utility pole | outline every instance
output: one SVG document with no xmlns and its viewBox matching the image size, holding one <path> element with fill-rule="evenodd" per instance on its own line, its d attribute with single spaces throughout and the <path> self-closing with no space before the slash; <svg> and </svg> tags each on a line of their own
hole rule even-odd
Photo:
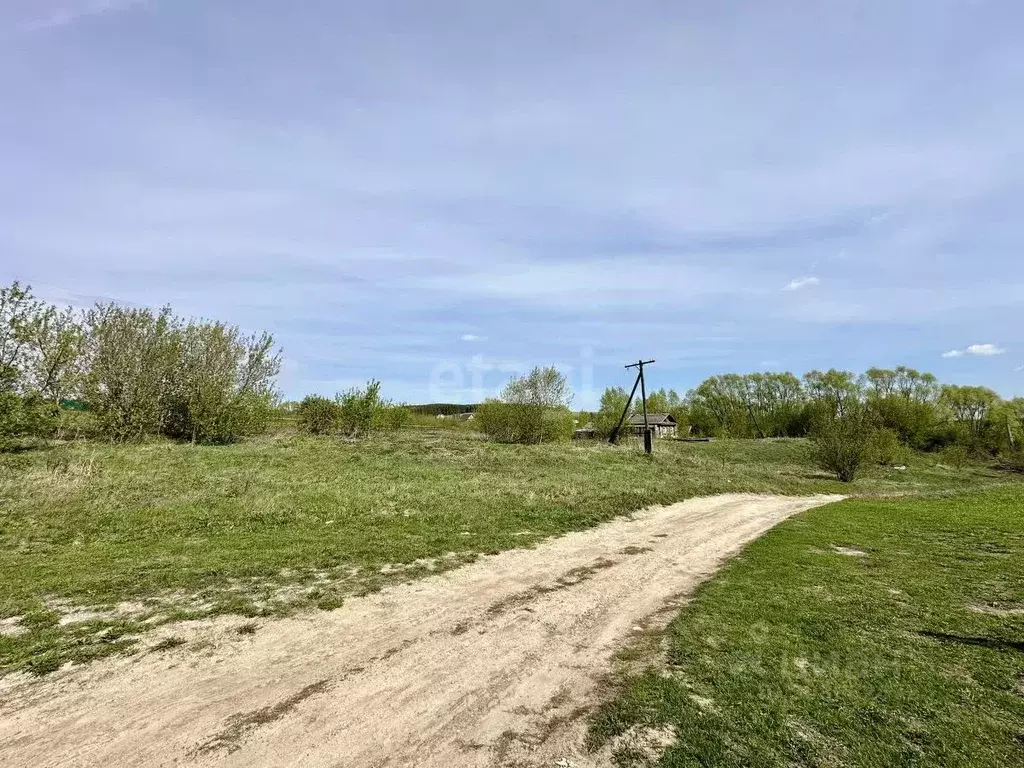
<svg viewBox="0 0 1024 768">
<path fill-rule="evenodd" d="M 638 374 L 632 390 L 622 415 L 610 437 L 610 443 L 615 444 L 621 427 L 627 416 L 638 385 L 641 391 L 644 426 L 643 435 L 645 452 L 651 455 L 653 446 L 652 436 L 648 420 L 646 401 L 646 394 L 644 374 L 644 366 L 655 363 L 655 360 L 644 361 L 640 359 L 637 363 L 626 365 L 625 369 L 638 368 Z"/>
</svg>

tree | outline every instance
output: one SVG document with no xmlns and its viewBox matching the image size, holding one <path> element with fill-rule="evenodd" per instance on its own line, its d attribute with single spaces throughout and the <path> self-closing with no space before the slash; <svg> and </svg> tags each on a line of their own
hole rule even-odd
<svg viewBox="0 0 1024 768">
<path fill-rule="evenodd" d="M 219 323 L 191 321 L 177 331 L 176 357 L 168 401 L 168 413 L 164 430 L 170 436 L 203 443 L 230 442 L 243 436 L 263 432 L 269 420 L 275 396 L 274 381 L 280 370 L 280 354 L 274 350 L 273 339 L 269 334 L 243 336 L 237 327 Z"/>
<path fill-rule="evenodd" d="M 81 362 L 85 336 L 84 330 L 75 311 L 70 306 L 61 311 L 53 306 L 48 306 L 37 314 L 27 328 L 27 335 L 32 351 L 26 372 L 29 387 L 44 399 L 56 405 L 78 393 L 82 376 Z"/>
<path fill-rule="evenodd" d="M 941 390 L 940 403 L 953 421 L 964 432 L 967 439 L 976 445 L 984 436 L 989 426 L 988 415 L 1001 399 L 993 390 L 979 386 L 944 385 Z"/>
<path fill-rule="evenodd" d="M 23 287 L 16 281 L 9 286 L 0 288 L 0 382 L 11 391 L 22 391 L 25 383 L 24 374 L 28 367 L 31 351 L 30 342 L 32 325 L 42 310 L 43 304 L 32 295 L 30 286 Z"/>
<path fill-rule="evenodd" d="M 535 443 L 572 438 L 573 417 L 569 407 L 572 397 L 565 377 L 553 367 L 536 367 L 527 376 L 513 377 L 504 388 L 500 400 L 488 400 L 475 410 L 475 423 L 478 429 L 496 441 L 512 443 Z"/>
<path fill-rule="evenodd" d="M 553 366 L 543 367 L 537 366 L 527 375 L 510 379 L 501 393 L 501 400 L 506 403 L 529 404 L 545 407 L 569 407 L 573 399 L 566 377 Z"/>
<path fill-rule="evenodd" d="M 826 372 L 814 370 L 804 374 L 804 382 L 807 396 L 813 409 L 825 415 L 830 414 L 841 419 L 847 411 L 855 409 L 863 394 L 863 389 L 852 372 L 833 369 Z"/>
<path fill-rule="evenodd" d="M 629 393 L 621 387 L 605 388 L 601 397 L 599 411 L 594 415 L 593 425 L 598 435 L 608 437 L 622 416 L 627 404 Z"/>
<path fill-rule="evenodd" d="M 875 425 L 870 410 L 856 399 L 846 399 L 841 412 L 818 411 L 811 432 L 813 457 L 820 468 L 835 474 L 841 482 L 852 482 L 871 453 Z"/>
<path fill-rule="evenodd" d="M 0 441 L 5 442 L 11 438 L 47 437 L 55 430 L 58 415 L 56 404 L 47 401 L 37 387 L 33 375 L 38 359 L 33 343 L 37 338 L 41 320 L 48 312 L 44 303 L 35 299 L 29 287 L 22 287 L 17 281 L 8 286 L 0 288 Z"/>
<path fill-rule="evenodd" d="M 937 420 L 937 402 L 940 388 L 934 375 L 903 366 L 893 370 L 874 368 L 868 369 L 863 378 L 867 401 L 883 427 L 896 433 L 901 441 L 922 448 Z"/>
<path fill-rule="evenodd" d="M 698 433 L 707 436 L 738 437 L 751 437 L 755 435 L 747 405 L 749 394 L 746 378 L 735 373 L 709 377 L 689 393 L 689 420 Z"/>
<path fill-rule="evenodd" d="M 167 419 L 180 344 L 179 321 L 167 306 L 156 312 L 147 308 L 128 308 L 111 303 L 98 306 L 86 313 L 86 361 L 88 368 L 83 384 L 84 396 L 90 408 L 96 415 L 103 431 L 113 440 L 119 442 L 134 440 L 161 433 Z"/>
<path fill-rule="evenodd" d="M 380 396 L 380 382 L 376 380 L 370 380 L 364 388 L 352 388 L 336 395 L 336 401 L 339 406 L 339 427 L 344 434 L 351 437 L 356 437 L 370 432 L 374 424 L 374 414 L 386 405 Z"/>
</svg>

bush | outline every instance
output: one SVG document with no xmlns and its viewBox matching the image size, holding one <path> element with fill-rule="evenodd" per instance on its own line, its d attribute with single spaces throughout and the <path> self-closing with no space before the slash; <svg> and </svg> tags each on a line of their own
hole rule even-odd
<svg viewBox="0 0 1024 768">
<path fill-rule="evenodd" d="M 971 452 L 968 446 L 961 443 L 953 443 L 943 448 L 942 455 L 943 462 L 959 471 L 963 468 L 964 464 L 968 462 Z"/>
<path fill-rule="evenodd" d="M 338 403 L 333 400 L 318 395 L 310 395 L 303 399 L 297 409 L 298 424 L 300 429 L 312 435 L 321 435 L 333 433 L 337 428 L 340 421 L 341 409 Z"/>
<path fill-rule="evenodd" d="M 872 460 L 883 466 L 905 465 L 908 460 L 909 453 L 906 447 L 901 443 L 899 435 L 893 429 L 881 428 L 873 432 L 871 436 L 869 450 Z"/>
<path fill-rule="evenodd" d="M 376 410 L 371 421 L 371 428 L 375 430 L 396 430 L 405 426 L 409 423 L 412 414 L 406 406 L 386 404 Z"/>
<path fill-rule="evenodd" d="M 356 437 L 370 432 L 374 425 L 374 418 L 377 411 L 387 406 L 380 398 L 380 381 L 370 380 L 364 389 L 352 388 L 337 395 L 336 400 L 339 407 L 339 425 L 343 434 L 352 437 Z"/>
<path fill-rule="evenodd" d="M 203 443 L 225 443 L 265 431 L 269 423 L 274 399 L 273 381 L 280 368 L 280 357 L 273 352 L 273 341 L 269 335 L 244 337 L 238 328 L 221 323 L 191 322 L 176 333 L 174 378 L 169 382 L 168 411 L 163 430 L 168 436 Z"/>
<path fill-rule="evenodd" d="M 393 404 L 380 398 L 380 381 L 370 380 L 364 388 L 352 388 L 337 395 L 334 400 L 315 395 L 307 396 L 298 406 L 296 412 L 300 429 L 310 434 L 319 435 L 338 433 L 351 437 L 357 437 L 374 431 L 399 429 L 407 424 L 411 417 L 411 412 L 407 407 Z"/>
<path fill-rule="evenodd" d="M 873 430 L 865 412 L 861 409 L 848 407 L 847 413 L 843 417 L 821 418 L 815 424 L 812 434 L 813 455 L 818 467 L 834 474 L 841 482 L 852 482 L 871 453 Z"/>
<path fill-rule="evenodd" d="M 73 440 L 102 438 L 102 433 L 100 425 L 95 415 L 89 411 L 70 407 L 61 407 L 56 433 L 59 439 Z"/>
<path fill-rule="evenodd" d="M 572 412 L 567 408 L 549 407 L 527 403 L 506 403 L 489 399 L 475 410 L 475 422 L 479 430 L 496 442 L 530 444 L 571 439 L 574 426 Z"/>
<path fill-rule="evenodd" d="M 59 420 L 59 407 L 34 394 L 22 395 L 9 391 L 0 394 L 0 447 L 8 447 L 13 443 L 25 438 L 49 438 L 55 433 Z"/>
</svg>

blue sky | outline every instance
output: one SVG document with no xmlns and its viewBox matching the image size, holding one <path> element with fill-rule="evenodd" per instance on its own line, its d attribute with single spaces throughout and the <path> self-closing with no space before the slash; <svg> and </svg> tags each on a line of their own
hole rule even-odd
<svg viewBox="0 0 1024 768">
<path fill-rule="evenodd" d="M 157 306 L 273 331 L 286 353 L 281 385 L 288 396 L 335 391 L 375 376 L 389 397 L 412 402 L 474 399 L 497 388 L 510 373 L 538 363 L 565 366 L 584 408 L 608 385 L 630 385 L 622 365 L 639 356 L 658 358 L 649 382 L 685 390 L 714 372 L 909 365 L 953 382 L 986 384 L 1009 396 L 1024 390 L 1024 57 L 1021 3 L 978 0 L 719 2 L 565 0 L 340 2 L 324 0 L 0 0 L 0 279 L 29 281 L 44 298 L 85 306 L 100 298 Z"/>
</svg>

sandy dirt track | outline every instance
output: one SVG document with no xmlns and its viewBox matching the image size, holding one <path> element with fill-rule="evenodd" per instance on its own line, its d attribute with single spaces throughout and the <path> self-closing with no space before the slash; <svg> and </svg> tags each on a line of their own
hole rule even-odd
<svg viewBox="0 0 1024 768">
<path fill-rule="evenodd" d="M 244 620 L 231 616 L 176 629 L 191 642 L 173 650 L 105 660 L 39 681 L 6 682 L 0 693 L 0 764 L 7 766 L 502 766 L 601 765 L 608 757 L 583 750 L 586 707 L 594 705 L 612 657 L 648 619 L 676 605 L 731 554 L 789 515 L 837 499 L 727 495 L 650 509 L 593 529 L 546 541 L 535 548 L 485 557 L 466 567 L 348 601 L 338 610 L 261 623 L 255 635 L 242 637 L 235 630 Z"/>
</svg>

